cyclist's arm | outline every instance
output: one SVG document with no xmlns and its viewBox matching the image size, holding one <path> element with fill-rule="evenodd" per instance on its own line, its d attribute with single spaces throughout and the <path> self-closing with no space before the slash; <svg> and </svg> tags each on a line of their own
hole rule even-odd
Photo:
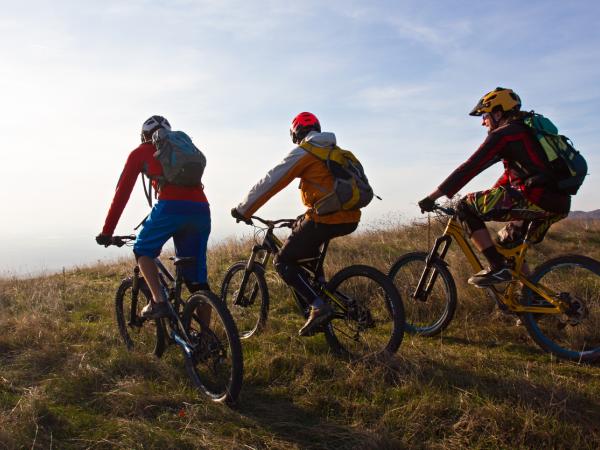
<svg viewBox="0 0 600 450">
<path fill-rule="evenodd" d="M 143 167 L 143 160 L 141 157 L 141 152 L 134 150 L 129 156 L 119 179 L 114 196 L 105 221 L 101 235 L 112 235 L 124 209 L 129 199 L 137 178 Z"/>
<path fill-rule="evenodd" d="M 284 188 L 294 179 L 300 176 L 306 167 L 312 162 L 312 156 L 298 146 L 285 157 L 283 161 L 268 172 L 265 177 L 253 186 L 245 198 L 236 208 L 238 212 L 248 219 L 251 216 L 272 197 Z"/>
<path fill-rule="evenodd" d="M 450 174 L 438 187 L 438 191 L 445 195 L 449 198 L 453 197 L 456 193 L 477 175 L 500 160 L 500 153 L 505 147 L 508 141 L 501 133 L 492 132 L 473 155 Z"/>
</svg>

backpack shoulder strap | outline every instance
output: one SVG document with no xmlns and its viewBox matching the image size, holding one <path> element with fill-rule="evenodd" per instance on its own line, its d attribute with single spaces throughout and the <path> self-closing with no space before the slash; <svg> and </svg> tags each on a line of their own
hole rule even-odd
<svg viewBox="0 0 600 450">
<path fill-rule="evenodd" d="M 151 208 L 152 206 L 152 181 L 150 177 L 148 175 L 148 180 L 146 185 L 146 177 L 145 172 L 142 171 L 142 184 L 144 189 L 144 193 L 148 203 Z"/>
<path fill-rule="evenodd" d="M 326 162 L 330 159 L 330 154 L 337 146 L 326 147 L 322 147 L 316 146 L 307 142 L 302 142 L 299 146 L 309 153 L 313 155 L 319 159 Z"/>
</svg>

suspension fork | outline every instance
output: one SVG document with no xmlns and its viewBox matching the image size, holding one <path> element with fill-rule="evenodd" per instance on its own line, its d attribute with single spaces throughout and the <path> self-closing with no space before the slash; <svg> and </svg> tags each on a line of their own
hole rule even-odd
<svg viewBox="0 0 600 450">
<path fill-rule="evenodd" d="M 137 306 L 138 298 L 140 287 L 140 271 L 139 266 L 136 265 L 134 268 L 134 274 L 132 280 L 132 299 L 130 309 L 128 326 L 139 326 L 139 319 L 137 315 Z"/>
<path fill-rule="evenodd" d="M 413 298 L 423 302 L 426 301 L 433 287 L 438 275 L 437 271 L 433 270 L 433 261 L 437 259 L 443 261 L 447 253 L 452 240 L 451 235 L 444 235 L 437 238 L 432 249 L 425 259 L 425 268 L 414 292 L 412 296 Z"/>
<path fill-rule="evenodd" d="M 268 249 L 261 245 L 254 245 L 252 251 L 251 255 L 246 265 L 241 283 L 238 291 L 233 303 L 236 305 L 243 305 L 243 293 L 244 293 L 251 273 L 255 264 L 259 264 L 265 267 L 271 254 Z M 257 282 L 253 284 L 249 299 L 254 299 L 258 293 L 259 287 Z M 257 261 L 257 256 L 262 251 L 267 252 L 261 261 Z"/>
</svg>

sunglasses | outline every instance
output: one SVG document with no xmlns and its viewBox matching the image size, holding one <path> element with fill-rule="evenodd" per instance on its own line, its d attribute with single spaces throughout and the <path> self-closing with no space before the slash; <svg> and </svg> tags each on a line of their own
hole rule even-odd
<svg viewBox="0 0 600 450">
<path fill-rule="evenodd" d="M 489 118 L 490 116 L 490 114 L 488 113 L 483 113 L 482 116 L 482 120 L 485 120 Z"/>
</svg>

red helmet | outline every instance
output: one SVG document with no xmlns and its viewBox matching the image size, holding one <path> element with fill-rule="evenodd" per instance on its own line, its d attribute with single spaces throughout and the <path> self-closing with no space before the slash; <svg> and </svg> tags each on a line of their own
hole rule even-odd
<svg viewBox="0 0 600 450">
<path fill-rule="evenodd" d="M 290 129 L 290 135 L 292 139 L 293 143 L 299 144 L 306 136 L 310 131 L 314 131 L 321 132 L 321 127 L 318 118 L 313 114 L 309 112 L 302 112 L 293 119 Z"/>
</svg>

